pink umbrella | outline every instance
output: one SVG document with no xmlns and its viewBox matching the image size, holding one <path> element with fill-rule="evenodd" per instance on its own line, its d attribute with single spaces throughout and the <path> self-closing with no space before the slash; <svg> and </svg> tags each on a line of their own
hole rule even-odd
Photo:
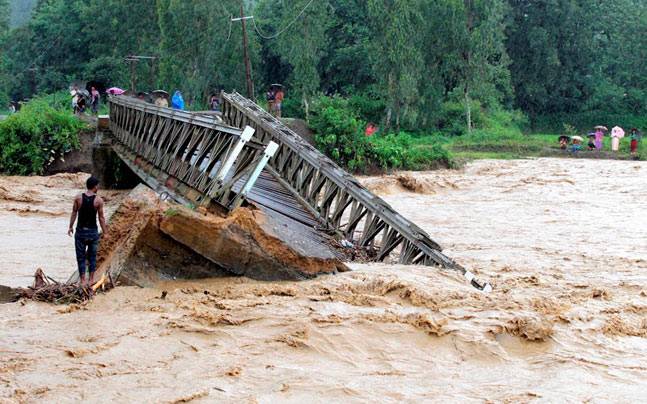
<svg viewBox="0 0 647 404">
<path fill-rule="evenodd" d="M 613 137 L 622 138 L 625 136 L 625 132 L 621 127 L 617 126 L 616 126 L 612 128 L 611 135 Z"/>
<path fill-rule="evenodd" d="M 108 89 L 105 91 L 109 94 L 116 95 L 121 95 L 125 93 L 125 90 L 116 87 L 112 87 Z"/>
</svg>

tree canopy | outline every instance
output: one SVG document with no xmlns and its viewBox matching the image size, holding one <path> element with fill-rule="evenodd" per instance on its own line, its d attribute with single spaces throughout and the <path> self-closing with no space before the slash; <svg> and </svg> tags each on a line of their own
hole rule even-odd
<svg viewBox="0 0 647 404">
<path fill-rule="evenodd" d="M 336 94 L 353 99 L 368 119 L 380 119 L 387 127 L 412 129 L 443 128 L 447 111 L 462 110 L 464 126 L 479 125 L 472 112 L 519 109 L 532 119 L 555 114 L 646 114 L 647 106 L 647 3 L 643 0 L 455 0 L 260 0 L 256 1 L 164 0 L 38 0 L 27 24 L 11 28 L 9 2 L 2 0 L 0 6 L 0 35 L 3 50 L 0 66 L 0 97 L 3 102 L 63 88 L 76 80 L 96 80 L 126 88 L 130 87 L 130 66 L 124 61 L 128 55 L 148 55 L 156 58 L 136 64 L 138 87 L 148 89 L 182 90 L 190 103 L 202 104 L 215 89 L 244 91 L 245 85 L 241 21 L 232 21 L 232 17 L 240 17 L 241 5 L 245 14 L 254 18 L 246 20 L 253 81 L 260 94 L 271 83 L 282 82 L 297 109 L 307 114 L 309 104 L 317 94 Z"/>
</svg>

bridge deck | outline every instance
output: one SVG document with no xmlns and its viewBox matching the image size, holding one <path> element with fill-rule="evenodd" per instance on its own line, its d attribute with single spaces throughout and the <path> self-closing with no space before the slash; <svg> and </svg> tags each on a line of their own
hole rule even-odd
<svg viewBox="0 0 647 404">
<path fill-rule="evenodd" d="M 123 97 L 111 98 L 110 128 L 120 144 L 117 149 L 121 156 L 141 178 L 158 191 L 165 191 L 197 205 L 215 206 L 229 212 L 243 198 L 262 209 L 290 232 L 292 227 L 302 230 L 307 239 L 327 244 L 327 233 L 351 241 L 355 247 L 372 250 L 377 261 L 393 259 L 405 264 L 433 265 L 453 269 L 461 273 L 477 288 L 489 290 L 490 286 L 475 279 L 474 275 L 442 253 L 442 248 L 423 230 L 399 214 L 383 200 L 364 187 L 353 177 L 256 104 L 238 94 L 224 94 L 223 115 L 226 125 L 214 116 L 159 107 Z M 255 179 L 254 173 L 260 175 L 248 194 L 241 192 L 249 179 Z M 266 163 L 265 170 L 259 173 L 261 165 Z"/>
</svg>

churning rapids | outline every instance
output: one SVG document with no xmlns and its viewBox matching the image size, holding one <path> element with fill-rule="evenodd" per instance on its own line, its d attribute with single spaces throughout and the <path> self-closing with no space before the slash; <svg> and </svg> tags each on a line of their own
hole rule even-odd
<svg viewBox="0 0 647 404">
<path fill-rule="evenodd" d="M 0 305 L 0 401 L 17 402 L 188 402 L 229 402 L 504 401 L 596 401 L 635 402 L 643 399 L 647 385 L 647 162 L 553 159 L 508 161 L 476 161 L 462 170 L 361 178 L 362 182 L 441 243 L 446 253 L 492 284 L 495 290 L 487 296 L 470 287 L 456 274 L 431 268 L 385 264 L 351 264 L 353 271 L 302 282 L 260 282 L 238 277 L 163 283 L 154 288 L 119 287 L 83 306 L 60 306 L 31 302 Z M 0 285 L 25 286 L 38 266 L 54 277 L 65 281 L 75 267 L 73 244 L 65 234 L 72 197 L 86 177 L 80 174 L 49 177 L 0 177 Z M 107 192 L 108 204 L 114 208 L 124 193 Z"/>
</svg>

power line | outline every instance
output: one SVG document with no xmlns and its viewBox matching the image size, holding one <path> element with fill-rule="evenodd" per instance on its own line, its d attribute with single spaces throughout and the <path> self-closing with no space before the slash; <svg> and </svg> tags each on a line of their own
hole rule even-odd
<svg viewBox="0 0 647 404">
<path fill-rule="evenodd" d="M 228 42 L 231 36 L 232 29 L 233 23 L 233 14 L 228 11 L 225 6 L 223 2 L 219 0 L 216 1 L 221 5 L 222 9 L 224 12 L 225 16 L 229 15 L 229 26 L 227 38 L 224 43 Z"/>
<path fill-rule="evenodd" d="M 301 17 L 308 7 L 312 4 L 314 0 L 310 0 L 296 17 L 286 26 L 274 35 L 266 35 L 261 32 L 256 23 L 256 19 L 252 17 L 252 21 L 256 32 L 261 38 L 268 40 L 276 38 L 285 32 Z"/>
</svg>

